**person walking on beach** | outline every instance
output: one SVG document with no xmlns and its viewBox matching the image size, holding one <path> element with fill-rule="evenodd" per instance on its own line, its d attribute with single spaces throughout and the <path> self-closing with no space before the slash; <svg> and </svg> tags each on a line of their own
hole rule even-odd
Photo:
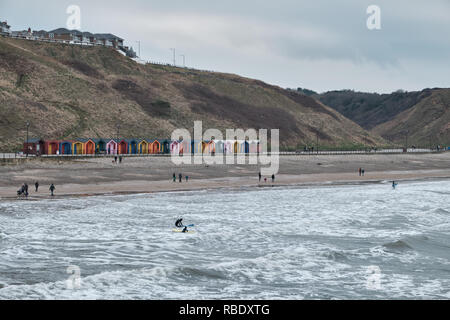
<svg viewBox="0 0 450 320">
<path fill-rule="evenodd" d="M 22 185 L 20 189 L 17 191 L 17 195 L 20 196 L 24 194 L 24 185 Z"/>
<path fill-rule="evenodd" d="M 185 178 L 186 180 L 186 184 L 188 182 L 189 178 L 187 175 Z"/>
<path fill-rule="evenodd" d="M 36 180 L 35 187 L 35 192 L 38 192 L 39 184 L 38 180 L 37 182 Z"/>
<path fill-rule="evenodd" d="M 365 174 L 365 169 L 362 169 L 362 176 L 366 175 Z"/>
<path fill-rule="evenodd" d="M 362 168 L 359 168 L 359 176 L 362 176 Z"/>
<path fill-rule="evenodd" d="M 114 157 L 114 161 L 117 165 L 117 159 L 118 161 L 117 156 Z"/>
<path fill-rule="evenodd" d="M 51 191 L 51 195 L 53 198 L 54 194 L 54 190 L 56 189 L 53 183 L 52 183 L 49 189 Z"/>
<path fill-rule="evenodd" d="M 259 172 L 259 182 L 261 182 L 262 176 L 261 172 Z"/>
<path fill-rule="evenodd" d="M 182 175 L 180 172 L 179 177 L 179 182 L 182 183 Z"/>
<path fill-rule="evenodd" d="M 392 187 L 395 191 L 397 184 L 395 181 L 394 181 L 393 180 Z"/>
<path fill-rule="evenodd" d="M 275 176 L 273 173 L 272 178 L 272 183 L 276 182 L 275 181 Z"/>
<path fill-rule="evenodd" d="M 28 187 L 27 183 L 24 183 L 24 194 L 27 199 L 28 196 Z"/>
<path fill-rule="evenodd" d="M 176 182 L 176 175 L 177 174 L 173 173 L 173 182 Z"/>
</svg>

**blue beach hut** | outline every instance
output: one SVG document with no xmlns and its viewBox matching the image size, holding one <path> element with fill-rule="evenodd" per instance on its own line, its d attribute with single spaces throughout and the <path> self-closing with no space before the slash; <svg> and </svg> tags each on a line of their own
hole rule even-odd
<svg viewBox="0 0 450 320">
<path fill-rule="evenodd" d="M 163 140 L 159 140 L 161 141 L 161 152 L 164 154 L 170 154 L 170 145 L 172 141 L 167 139 Z"/>
<path fill-rule="evenodd" d="M 127 139 L 126 141 L 128 144 L 128 154 L 137 154 L 138 152 L 138 144 L 137 140 L 133 139 Z"/>
<path fill-rule="evenodd" d="M 73 142 L 71 141 L 61 141 L 60 144 L 59 151 L 61 155 L 71 155 L 72 153 L 72 146 Z"/>
</svg>

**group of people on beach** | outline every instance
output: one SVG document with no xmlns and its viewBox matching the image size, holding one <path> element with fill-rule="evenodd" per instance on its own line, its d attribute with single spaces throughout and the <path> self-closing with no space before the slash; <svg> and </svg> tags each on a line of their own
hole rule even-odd
<svg viewBox="0 0 450 320">
<path fill-rule="evenodd" d="M 123 160 L 123 157 L 121 156 L 117 157 L 119 156 L 115 156 L 113 162 L 113 163 L 117 164 L 117 163 L 121 164 Z"/>
<path fill-rule="evenodd" d="M 272 174 L 271 179 L 272 179 L 272 183 L 276 182 L 275 181 L 275 174 Z M 259 173 L 259 181 L 260 183 L 262 179 L 262 175 L 260 171 Z M 267 183 L 267 179 L 265 176 L 264 181 L 266 183 Z"/>
<path fill-rule="evenodd" d="M 365 176 L 365 169 L 363 168 L 359 168 L 359 176 Z M 396 181 L 393 181 L 392 184 L 392 188 L 395 189 L 396 189 L 396 188 L 398 184 Z"/>
<path fill-rule="evenodd" d="M 28 189 L 29 187 L 27 183 L 24 183 L 21 188 L 17 191 L 17 195 L 19 196 L 23 196 L 27 199 L 29 194 Z M 52 183 L 49 188 L 49 190 L 51 194 L 52 198 L 54 196 L 54 192 L 56 189 L 56 188 L 53 183 Z M 37 193 L 40 185 L 38 181 L 36 181 L 34 185 L 35 185 L 35 193 Z"/>
<path fill-rule="evenodd" d="M 179 173 L 178 177 L 179 181 L 179 183 L 182 183 L 183 177 L 182 173 Z M 176 173 L 173 173 L 173 182 L 176 182 L 177 180 L 177 178 Z M 186 174 L 185 179 L 186 182 L 190 181 L 189 180 L 189 178 Z"/>
</svg>

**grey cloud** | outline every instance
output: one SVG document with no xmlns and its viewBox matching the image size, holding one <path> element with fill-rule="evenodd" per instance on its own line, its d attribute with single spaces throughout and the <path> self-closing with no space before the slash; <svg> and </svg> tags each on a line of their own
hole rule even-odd
<svg viewBox="0 0 450 320">
<path fill-rule="evenodd" d="M 115 33 L 128 40 L 128 45 L 136 46 L 136 40 L 141 40 L 143 58 L 169 62 L 171 58 L 169 48 L 174 47 L 187 55 L 188 62 L 198 67 L 238 73 L 244 72 L 246 76 L 258 77 L 267 82 L 291 87 L 300 86 L 304 79 L 297 79 L 296 67 L 314 71 L 314 75 L 310 74 L 312 89 L 320 91 L 348 86 L 352 89 L 362 89 L 370 86 L 371 91 L 387 91 L 402 88 L 411 90 L 436 85 L 437 78 L 439 86 L 450 86 L 445 74 L 449 74 L 450 43 L 448 39 L 450 31 L 450 1 L 446 0 L 370 0 L 310 1 L 288 0 L 269 1 L 251 0 L 230 0 L 226 1 L 198 0 L 146 1 L 142 0 L 114 1 L 50 1 L 0 0 L 0 19 L 7 19 L 21 28 L 30 26 L 38 29 L 64 26 L 66 19 L 65 8 L 71 4 L 78 4 L 82 9 L 83 30 Z M 382 30 L 370 31 L 365 26 L 367 17 L 366 8 L 372 4 L 380 5 L 382 12 Z M 340 76 L 330 78 L 329 69 L 334 64 Z M 367 71 L 373 74 L 373 81 L 362 78 Z M 268 64 L 278 66 L 269 69 Z"/>
</svg>

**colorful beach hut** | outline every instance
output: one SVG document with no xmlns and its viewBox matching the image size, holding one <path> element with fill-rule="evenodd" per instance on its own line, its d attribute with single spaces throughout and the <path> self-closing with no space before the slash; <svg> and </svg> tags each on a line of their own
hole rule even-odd
<svg viewBox="0 0 450 320">
<path fill-rule="evenodd" d="M 83 146 L 84 150 L 84 154 L 91 155 L 97 154 L 96 153 L 96 143 L 91 139 L 89 139 L 85 141 Z"/>
<path fill-rule="evenodd" d="M 161 140 L 161 153 L 164 154 L 170 154 L 170 148 L 171 140 Z"/>
<path fill-rule="evenodd" d="M 224 141 L 220 140 L 216 140 L 214 141 L 215 143 L 215 153 L 218 154 L 223 154 L 224 152 Z"/>
<path fill-rule="evenodd" d="M 84 154 L 84 142 L 81 140 L 77 140 L 72 143 L 72 154 L 75 155 L 80 155 Z"/>
<path fill-rule="evenodd" d="M 201 141 L 196 143 L 196 153 L 201 153 L 202 155 L 205 151 L 207 144 L 207 142 L 203 141 Z"/>
<path fill-rule="evenodd" d="M 234 153 L 233 150 L 234 141 L 233 141 L 228 140 L 224 141 L 224 146 L 223 144 L 224 149 L 222 150 L 224 150 L 224 154 L 232 154 Z"/>
<path fill-rule="evenodd" d="M 128 154 L 137 154 L 138 152 L 138 144 L 136 140 L 132 139 L 130 140 L 126 140 L 128 144 Z"/>
<path fill-rule="evenodd" d="M 127 141 L 123 140 L 119 142 L 118 147 L 118 154 L 128 154 L 128 145 Z"/>
<path fill-rule="evenodd" d="M 244 152 L 242 153 L 249 154 L 250 152 L 250 145 L 248 141 L 244 141 L 242 146 L 243 148 L 243 150 L 240 150 Z"/>
<path fill-rule="evenodd" d="M 192 154 L 201 154 L 203 153 L 204 145 L 207 144 L 203 141 L 200 141 L 192 140 L 191 143 L 191 150 Z"/>
<path fill-rule="evenodd" d="M 176 141 L 172 141 L 170 145 L 170 151 L 171 155 L 182 155 L 182 144 L 180 142 Z"/>
<path fill-rule="evenodd" d="M 45 141 L 45 154 L 50 155 L 55 155 L 59 153 L 59 146 L 60 142 L 56 140 L 47 140 L 49 141 Z"/>
<path fill-rule="evenodd" d="M 179 142 L 180 144 L 180 155 L 182 155 L 191 153 L 191 141 L 187 140 L 184 140 Z"/>
<path fill-rule="evenodd" d="M 161 143 L 157 140 L 154 141 L 154 142 L 149 145 L 149 153 L 152 154 L 159 154 L 161 149 Z"/>
<path fill-rule="evenodd" d="M 118 150 L 118 143 L 114 140 L 110 140 L 106 145 L 106 150 L 107 154 L 117 154 Z"/>
<path fill-rule="evenodd" d="M 254 141 L 250 141 L 249 146 L 250 144 L 249 149 L 249 153 L 255 153 L 253 154 L 259 153 L 259 141 L 253 140 Z"/>
<path fill-rule="evenodd" d="M 64 155 L 71 155 L 72 153 L 72 146 L 73 142 L 71 141 L 61 141 L 59 144 L 59 154 Z"/>
<path fill-rule="evenodd" d="M 105 140 L 101 139 L 97 139 L 96 141 L 95 139 L 96 147 L 96 153 L 100 154 L 101 153 L 106 153 L 106 146 L 107 142 Z"/>
<path fill-rule="evenodd" d="M 240 153 L 240 143 L 237 141 L 235 141 L 233 145 L 233 153 L 236 154 Z"/>
<path fill-rule="evenodd" d="M 214 141 L 212 140 L 213 141 L 205 142 L 204 141 L 203 149 L 203 153 L 206 154 L 210 155 L 214 155 L 216 151 L 216 145 Z"/>
<path fill-rule="evenodd" d="M 148 154 L 148 150 L 149 146 L 148 142 L 146 140 L 142 140 L 138 145 L 138 148 L 139 154 Z"/>
</svg>

